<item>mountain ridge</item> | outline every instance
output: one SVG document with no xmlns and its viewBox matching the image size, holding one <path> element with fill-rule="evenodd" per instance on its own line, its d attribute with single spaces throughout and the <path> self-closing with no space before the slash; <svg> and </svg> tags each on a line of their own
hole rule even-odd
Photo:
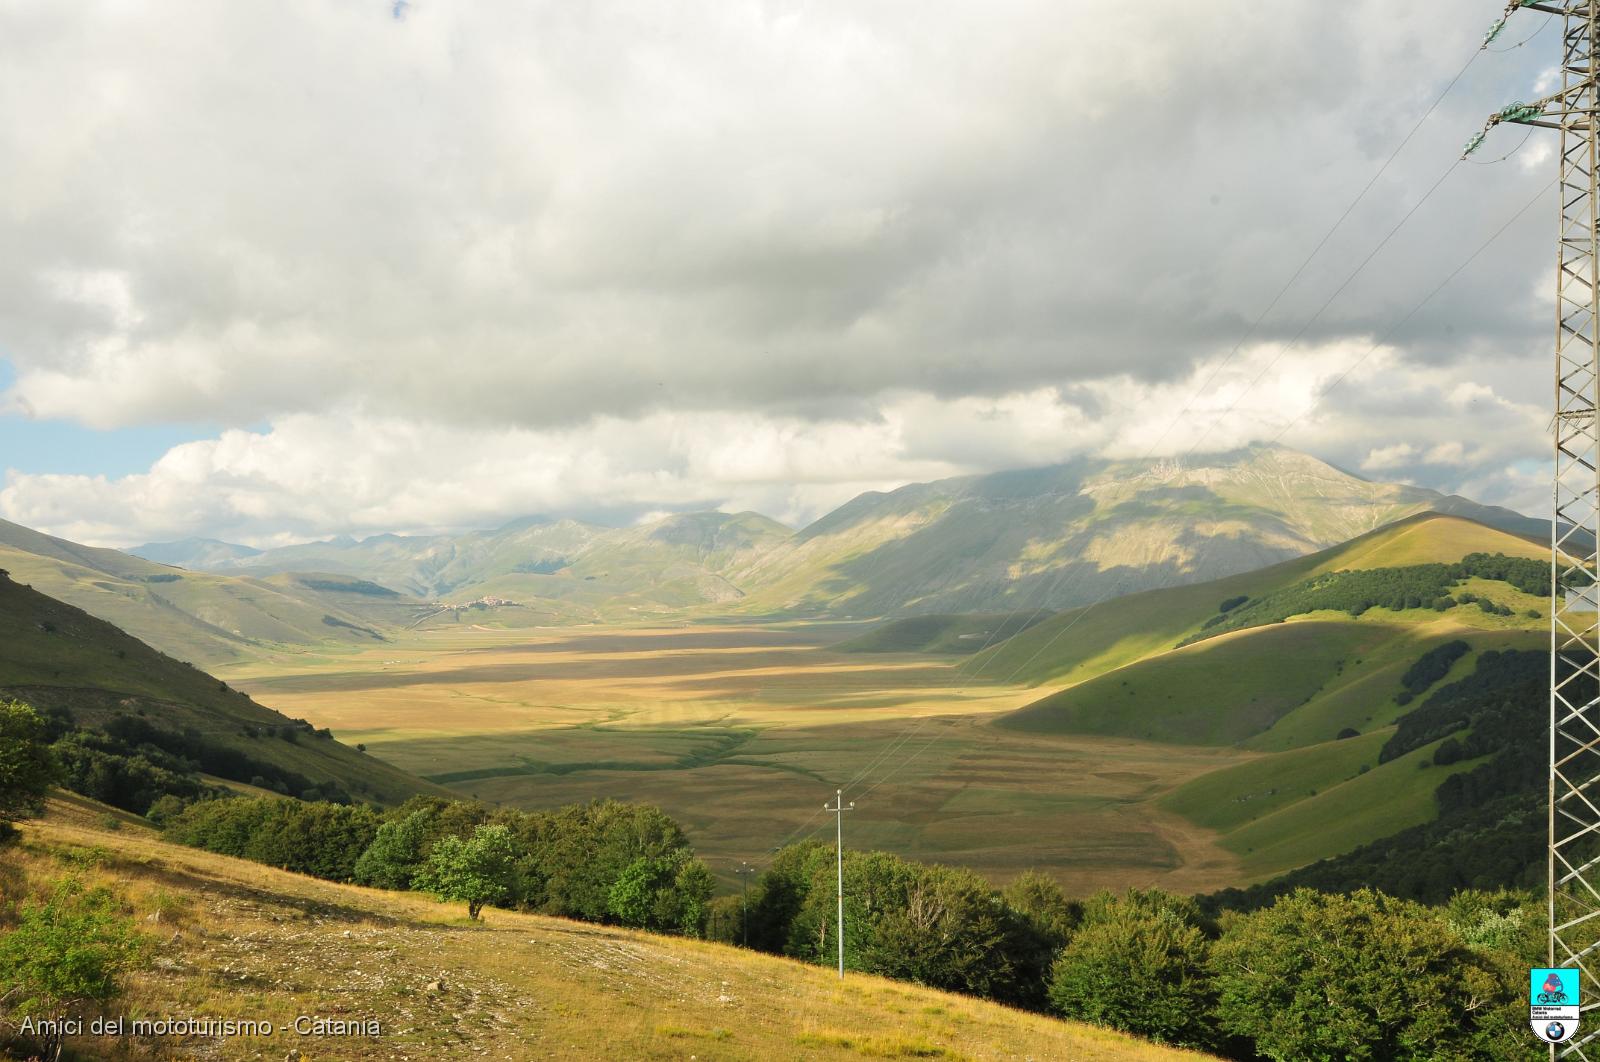
<svg viewBox="0 0 1600 1062">
<path fill-rule="evenodd" d="M 336 539 L 217 559 L 209 544 L 188 558 L 206 570 L 290 572 L 311 569 L 358 576 L 419 597 L 476 594 L 564 598 L 593 604 L 594 593 L 531 577 L 557 575 L 604 582 L 620 565 L 632 571 L 612 592 L 638 595 L 638 610 L 737 603 L 737 610 L 859 616 L 981 611 L 1020 606 L 1065 609 L 1102 596 L 1223 577 L 1324 549 L 1420 511 L 1440 511 L 1522 534 L 1547 533 L 1547 524 L 1506 509 L 1409 485 L 1377 483 L 1286 447 L 1256 446 L 1187 460 L 1117 461 L 1083 458 L 1055 465 L 962 476 L 858 495 L 795 532 L 758 513 L 685 512 L 623 529 L 537 515 L 456 536 L 375 535 L 360 541 Z M 699 538 L 742 526 L 746 541 L 736 549 L 703 549 L 698 557 L 665 547 L 653 563 L 651 547 L 683 544 L 672 531 L 697 524 Z M 177 557 L 173 543 L 135 547 L 134 555 Z M 662 568 L 658 587 L 647 577 L 651 562 Z"/>
</svg>

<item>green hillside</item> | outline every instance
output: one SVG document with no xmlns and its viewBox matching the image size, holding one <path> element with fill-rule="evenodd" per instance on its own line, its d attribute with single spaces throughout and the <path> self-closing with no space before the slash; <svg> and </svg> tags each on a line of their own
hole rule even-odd
<svg viewBox="0 0 1600 1062">
<path fill-rule="evenodd" d="M 1437 739 L 1384 758 L 1397 721 L 1417 711 L 1419 699 L 1451 683 L 1472 685 L 1479 661 L 1492 650 L 1538 649 L 1547 644 L 1546 597 L 1532 593 L 1545 569 L 1541 546 L 1455 517 L 1425 515 L 1376 531 L 1335 549 L 1218 582 L 1135 595 L 1055 618 L 998 646 L 984 663 L 995 671 L 1027 661 L 1028 678 L 1071 683 L 994 722 L 997 727 L 1042 735 L 1084 734 L 1193 745 L 1229 746 L 1263 752 L 1259 758 L 1200 776 L 1163 797 L 1159 806 L 1219 834 L 1251 880 L 1260 880 L 1433 821 L 1440 809 L 1436 793 L 1444 779 L 1487 763 L 1484 753 L 1436 759 Z"/>
<path fill-rule="evenodd" d="M 110 624 L 12 580 L 0 576 L 0 696 L 25 700 L 41 710 L 65 709 L 79 726 L 98 726 L 117 716 L 134 716 L 170 732 L 194 731 L 200 738 L 319 782 L 334 782 L 365 799 L 392 804 L 418 792 L 444 792 L 332 738 L 318 736 L 307 727 L 261 705 L 204 672 L 161 653 Z M 263 735 L 270 728 L 291 738 Z"/>
<path fill-rule="evenodd" d="M 1465 519 L 1429 513 L 1417 515 L 1370 532 L 1338 546 L 1261 569 L 1206 583 L 1113 597 L 1092 606 L 1065 611 L 987 651 L 979 661 L 984 675 L 994 680 L 1032 684 L 1081 682 L 1155 653 L 1165 652 L 1203 629 L 1205 622 L 1218 615 L 1221 604 L 1241 597 L 1253 599 L 1320 575 L 1346 569 L 1367 569 L 1431 563 L 1453 563 L 1474 552 L 1501 553 L 1514 557 L 1547 558 L 1548 546 Z M 1449 616 L 1469 627 L 1491 629 L 1537 625 L 1455 610 Z M 1506 589 L 1500 596 L 1520 607 L 1543 607 L 1543 603 Z"/>
<path fill-rule="evenodd" d="M 360 591 L 353 583 L 305 576 L 266 579 L 179 570 L 116 551 L 82 546 L 0 521 L 0 568 L 11 572 L 13 579 L 104 619 L 173 656 L 203 664 L 233 661 L 268 648 L 283 646 L 362 645 L 385 639 L 384 628 L 415 611 L 416 600 Z"/>
</svg>

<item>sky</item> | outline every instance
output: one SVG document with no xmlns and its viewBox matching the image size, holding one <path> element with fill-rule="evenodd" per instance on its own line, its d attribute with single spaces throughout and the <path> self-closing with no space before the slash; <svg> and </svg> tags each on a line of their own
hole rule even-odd
<svg viewBox="0 0 1600 1062">
<path fill-rule="evenodd" d="M 1503 126 L 1470 163 L 1450 167 L 1490 110 L 1549 91 L 1559 36 L 1531 11 L 1515 16 L 1286 291 L 1284 285 L 1476 49 L 1500 0 L 1279 0 L 1268 19 L 1253 2 L 726 0 L 702 4 L 305 0 L 253 3 L 10 0 L 0 18 L 0 517 L 88 543 L 122 546 L 200 535 L 263 546 L 335 535 L 481 528 L 534 512 L 625 522 L 668 510 L 753 509 L 798 526 L 867 489 L 1093 455 L 1183 457 L 1275 440 L 1374 479 L 1414 483 L 1545 516 L 1552 330 L 1553 143 Z M 1501 237 L 1426 304 L 1418 303 L 1509 221 Z"/>
</svg>

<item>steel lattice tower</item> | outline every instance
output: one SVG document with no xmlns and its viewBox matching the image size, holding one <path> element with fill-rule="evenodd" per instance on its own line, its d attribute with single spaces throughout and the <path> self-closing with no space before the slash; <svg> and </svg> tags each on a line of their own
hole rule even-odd
<svg viewBox="0 0 1600 1062">
<path fill-rule="evenodd" d="M 1600 386 L 1600 278 L 1597 270 L 1597 212 L 1600 208 L 1600 156 L 1597 152 L 1597 88 L 1592 49 L 1600 28 L 1600 0 L 1569 0 L 1565 3 L 1513 0 L 1506 15 L 1526 8 L 1563 20 L 1561 90 L 1535 103 L 1511 105 L 1490 119 L 1490 126 L 1503 122 L 1552 128 L 1559 132 L 1559 218 L 1555 357 L 1548 823 L 1548 965 L 1580 968 L 1585 1018 L 1574 1041 L 1551 1047 L 1551 1057 L 1600 1062 L 1600 1030 L 1593 1025 L 1600 999 L 1600 723 L 1600 616 L 1596 610 L 1600 564 L 1600 445 L 1596 417 Z"/>
</svg>

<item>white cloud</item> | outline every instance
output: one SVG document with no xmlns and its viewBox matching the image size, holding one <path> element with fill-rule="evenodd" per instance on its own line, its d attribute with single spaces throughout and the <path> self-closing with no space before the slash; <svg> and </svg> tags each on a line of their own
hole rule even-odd
<svg viewBox="0 0 1600 1062">
<path fill-rule="evenodd" d="M 754 413 L 655 413 L 629 420 L 602 416 L 578 426 L 541 429 L 424 423 L 358 409 L 288 415 L 261 431 L 237 430 L 173 448 L 145 473 L 120 478 L 10 473 L 0 495 L 0 516 L 77 540 L 116 546 L 183 536 L 199 531 L 258 546 L 343 533 L 424 532 L 488 526 L 531 513 L 572 514 L 614 522 L 691 508 L 753 509 L 799 526 L 861 492 L 969 472 L 1052 463 L 1080 453 L 1132 457 L 1206 453 L 1276 438 L 1387 476 L 1452 490 L 1463 475 L 1448 437 L 1460 424 L 1446 397 L 1453 385 L 1445 371 L 1383 364 L 1350 378 L 1362 384 L 1317 402 L 1329 377 L 1354 355 L 1355 346 L 1335 346 L 1280 357 L 1274 348 L 1252 348 L 1228 364 L 1204 363 L 1182 380 L 1151 383 L 1127 375 L 1083 386 L 1071 393 L 1045 388 L 999 396 L 943 399 L 917 392 L 887 395 L 872 415 L 833 420 Z M 1510 410 L 1482 420 L 1472 458 L 1475 468 L 1505 466 L 1525 457 L 1529 411 Z M 1438 416 L 1409 418 L 1401 440 L 1371 447 L 1372 433 L 1395 423 L 1386 406 L 1365 407 L 1375 381 L 1383 398 L 1441 411 Z M 1474 484 L 1484 501 L 1506 500 L 1492 476 Z M 1243 390 L 1274 365 L 1270 384 Z"/>
<path fill-rule="evenodd" d="M 412 4 L 399 20 L 386 0 L 57 4 L 32 0 L 0 7 L 0 350 L 16 371 L 0 412 L 108 427 L 169 422 L 223 424 L 221 436 L 175 449 L 143 475 L 113 480 L 32 474 L 29 454 L 7 454 L 0 513 L 88 539 L 123 542 L 202 531 L 244 539 L 474 524 L 545 508 L 632 516 L 652 508 L 721 503 L 800 521 L 864 488 L 1097 452 L 1120 456 L 1222 449 L 1276 434 L 1340 461 L 1434 484 L 1478 473 L 1437 457 L 1470 416 L 1476 441 L 1460 459 L 1506 469 L 1538 449 L 1533 366 L 1543 366 L 1548 227 L 1519 226 L 1326 400 L 1317 395 L 1545 180 L 1537 137 L 1514 166 L 1463 167 L 1323 314 L 1312 315 L 1455 155 L 1511 84 L 1532 84 L 1543 67 L 1534 46 L 1478 63 L 1258 329 L 1250 325 L 1475 45 L 1482 26 L 1456 3 L 1286 0 L 1269 19 L 1244 0 L 918 2 L 737 0 L 669 8 L 607 0 Z M 1249 338 L 1199 399 L 1192 392 L 1248 333 Z M 1514 479 L 1487 472 L 1486 494 L 1515 493 Z"/>
<path fill-rule="evenodd" d="M 1383 471 L 1402 467 L 1413 460 L 1417 453 L 1416 447 L 1406 443 L 1399 443 L 1372 449 L 1361 463 L 1362 468 L 1371 471 Z"/>
</svg>

